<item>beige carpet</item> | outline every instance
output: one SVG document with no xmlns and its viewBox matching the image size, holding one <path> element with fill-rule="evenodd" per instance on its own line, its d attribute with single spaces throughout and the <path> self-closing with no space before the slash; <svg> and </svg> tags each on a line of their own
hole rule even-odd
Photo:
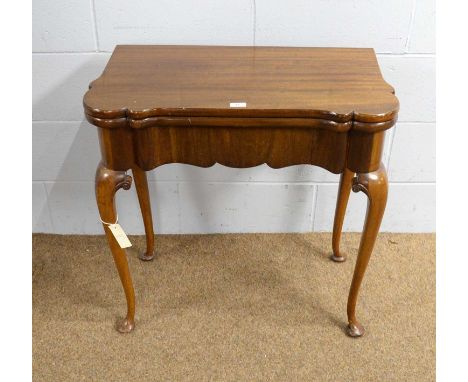
<svg viewBox="0 0 468 382">
<path fill-rule="evenodd" d="M 33 376 L 35 381 L 422 381 L 435 381 L 435 235 L 381 234 L 370 262 L 358 304 L 358 316 L 367 330 L 366 336 L 353 340 L 344 334 L 347 295 L 360 237 L 356 234 L 344 234 L 343 247 L 350 255 L 347 262 L 338 265 L 328 260 L 331 234 L 181 235 L 156 236 L 158 257 L 152 262 L 144 263 L 136 258 L 137 250 L 144 247 L 144 237 L 131 237 L 134 246 L 128 252 L 137 298 L 136 331 L 124 336 L 113 330 L 116 319 L 126 311 L 123 292 L 104 236 L 71 236 L 33 235 Z"/>
</svg>

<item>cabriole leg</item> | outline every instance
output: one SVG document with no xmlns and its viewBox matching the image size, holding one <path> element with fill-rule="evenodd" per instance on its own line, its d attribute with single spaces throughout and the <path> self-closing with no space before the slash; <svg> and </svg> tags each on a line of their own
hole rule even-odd
<svg viewBox="0 0 468 382">
<path fill-rule="evenodd" d="M 100 162 L 96 171 L 95 186 L 96 198 L 101 220 L 107 224 L 103 224 L 104 229 L 119 275 L 125 293 L 127 304 L 127 313 L 126 317 L 117 323 L 117 330 L 122 333 L 126 333 L 132 331 L 134 327 L 135 305 L 135 298 L 134 291 L 125 250 L 120 247 L 109 228 L 108 224 L 114 224 L 117 220 L 117 215 L 115 205 L 115 193 L 121 188 L 128 190 L 131 185 L 132 178 L 123 171 L 114 171 L 107 168 Z"/>
<path fill-rule="evenodd" d="M 147 181 L 146 172 L 137 166 L 135 166 L 132 170 L 135 182 L 140 208 L 142 215 L 145 229 L 146 239 L 146 252 L 138 254 L 140 259 L 146 261 L 152 260 L 154 257 L 154 234 L 150 200 Z"/>
<path fill-rule="evenodd" d="M 336 262 L 342 262 L 346 260 L 346 255 L 340 251 L 340 242 L 342 231 L 343 223 L 347 206 L 352 185 L 352 180 L 355 173 L 351 171 L 347 169 L 341 174 L 339 187 L 336 207 L 334 220 L 332 242 L 332 246 L 333 252 L 331 259 Z"/>
<path fill-rule="evenodd" d="M 367 211 L 357 259 L 349 294 L 347 307 L 348 323 L 347 333 L 352 337 L 361 337 L 364 333 L 364 329 L 360 324 L 356 318 L 355 312 L 357 299 L 360 286 L 371 255 L 381 222 L 387 201 L 388 184 L 386 171 L 384 165 L 381 163 L 379 169 L 373 172 L 364 174 L 359 174 L 354 178 L 352 188 L 354 192 L 362 191 L 367 195 L 368 199 Z"/>
</svg>

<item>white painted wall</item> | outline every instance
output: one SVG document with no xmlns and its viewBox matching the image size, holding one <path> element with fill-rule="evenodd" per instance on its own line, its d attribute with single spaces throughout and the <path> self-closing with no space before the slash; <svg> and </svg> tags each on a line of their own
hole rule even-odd
<svg viewBox="0 0 468 382">
<path fill-rule="evenodd" d="M 389 202 L 382 226 L 383 231 L 406 232 L 435 231 L 435 5 L 433 0 L 314 0 L 239 0 L 234 2 L 214 0 L 145 0 L 134 2 L 122 0 L 34 0 L 33 5 L 33 232 L 102 234 L 94 196 L 94 172 L 100 157 L 96 132 L 83 118 L 82 97 L 89 83 L 101 73 L 115 45 L 123 43 L 315 46 L 373 47 L 376 51 L 385 79 L 395 87 L 401 104 L 398 126 L 387 134 L 385 156 L 390 182 Z M 331 231 L 339 177 L 313 166 L 296 166 L 274 171 L 265 165 L 250 169 L 231 169 L 218 165 L 208 169 L 173 164 L 160 167 L 149 175 L 156 232 L 167 233 Z M 144 233 L 134 190 L 118 192 L 117 200 L 121 223 L 128 233 Z M 345 230 L 358 231 L 362 228 L 365 206 L 365 195 L 352 193 L 345 224 Z"/>
</svg>

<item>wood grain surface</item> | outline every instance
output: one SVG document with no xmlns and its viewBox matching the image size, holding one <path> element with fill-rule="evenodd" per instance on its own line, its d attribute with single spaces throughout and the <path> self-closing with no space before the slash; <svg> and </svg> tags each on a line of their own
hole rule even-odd
<svg viewBox="0 0 468 382">
<path fill-rule="evenodd" d="M 115 50 L 102 75 L 91 84 L 91 88 L 84 97 L 84 104 L 87 116 L 110 127 L 120 119 L 139 120 L 160 116 L 197 117 L 317 118 L 340 122 L 355 121 L 364 122 L 382 122 L 394 120 L 399 107 L 398 100 L 393 93 L 393 89 L 382 77 L 373 49 L 341 48 L 226 47 L 220 46 L 171 46 L 119 45 Z M 246 102 L 246 108 L 230 108 L 231 102 Z M 139 127 L 142 123 L 133 125 Z"/>
</svg>

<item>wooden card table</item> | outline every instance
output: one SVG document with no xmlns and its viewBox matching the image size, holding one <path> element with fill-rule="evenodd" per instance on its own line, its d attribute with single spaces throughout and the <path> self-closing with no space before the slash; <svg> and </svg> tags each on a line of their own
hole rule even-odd
<svg viewBox="0 0 468 382">
<path fill-rule="evenodd" d="M 135 298 L 125 250 L 120 247 L 109 227 L 117 218 L 114 197 L 119 188 L 130 189 L 132 179 L 126 172 L 132 170 L 146 232 L 146 251 L 139 256 L 143 260 L 152 260 L 154 255 L 154 235 L 146 172 L 167 163 L 180 163 L 206 167 L 219 163 L 228 167 L 247 168 L 267 163 L 272 169 L 301 164 L 315 165 L 341 175 L 332 236 L 333 260 L 339 262 L 346 260 L 339 247 L 343 221 L 350 191 L 363 191 L 368 197 L 367 213 L 348 300 L 348 335 L 360 337 L 365 332 L 354 315 L 358 293 L 377 235 L 387 200 L 387 175 L 381 160 L 385 131 L 395 124 L 399 107 L 393 88 L 383 80 L 373 49 L 185 46 L 117 46 L 101 76 L 90 84 L 90 88 L 84 97 L 84 108 L 87 120 L 97 126 L 102 158 L 96 173 L 96 199 L 104 229 L 125 292 L 128 308 L 126 317 L 117 325 L 120 332 L 129 332 L 134 328 Z"/>
</svg>

